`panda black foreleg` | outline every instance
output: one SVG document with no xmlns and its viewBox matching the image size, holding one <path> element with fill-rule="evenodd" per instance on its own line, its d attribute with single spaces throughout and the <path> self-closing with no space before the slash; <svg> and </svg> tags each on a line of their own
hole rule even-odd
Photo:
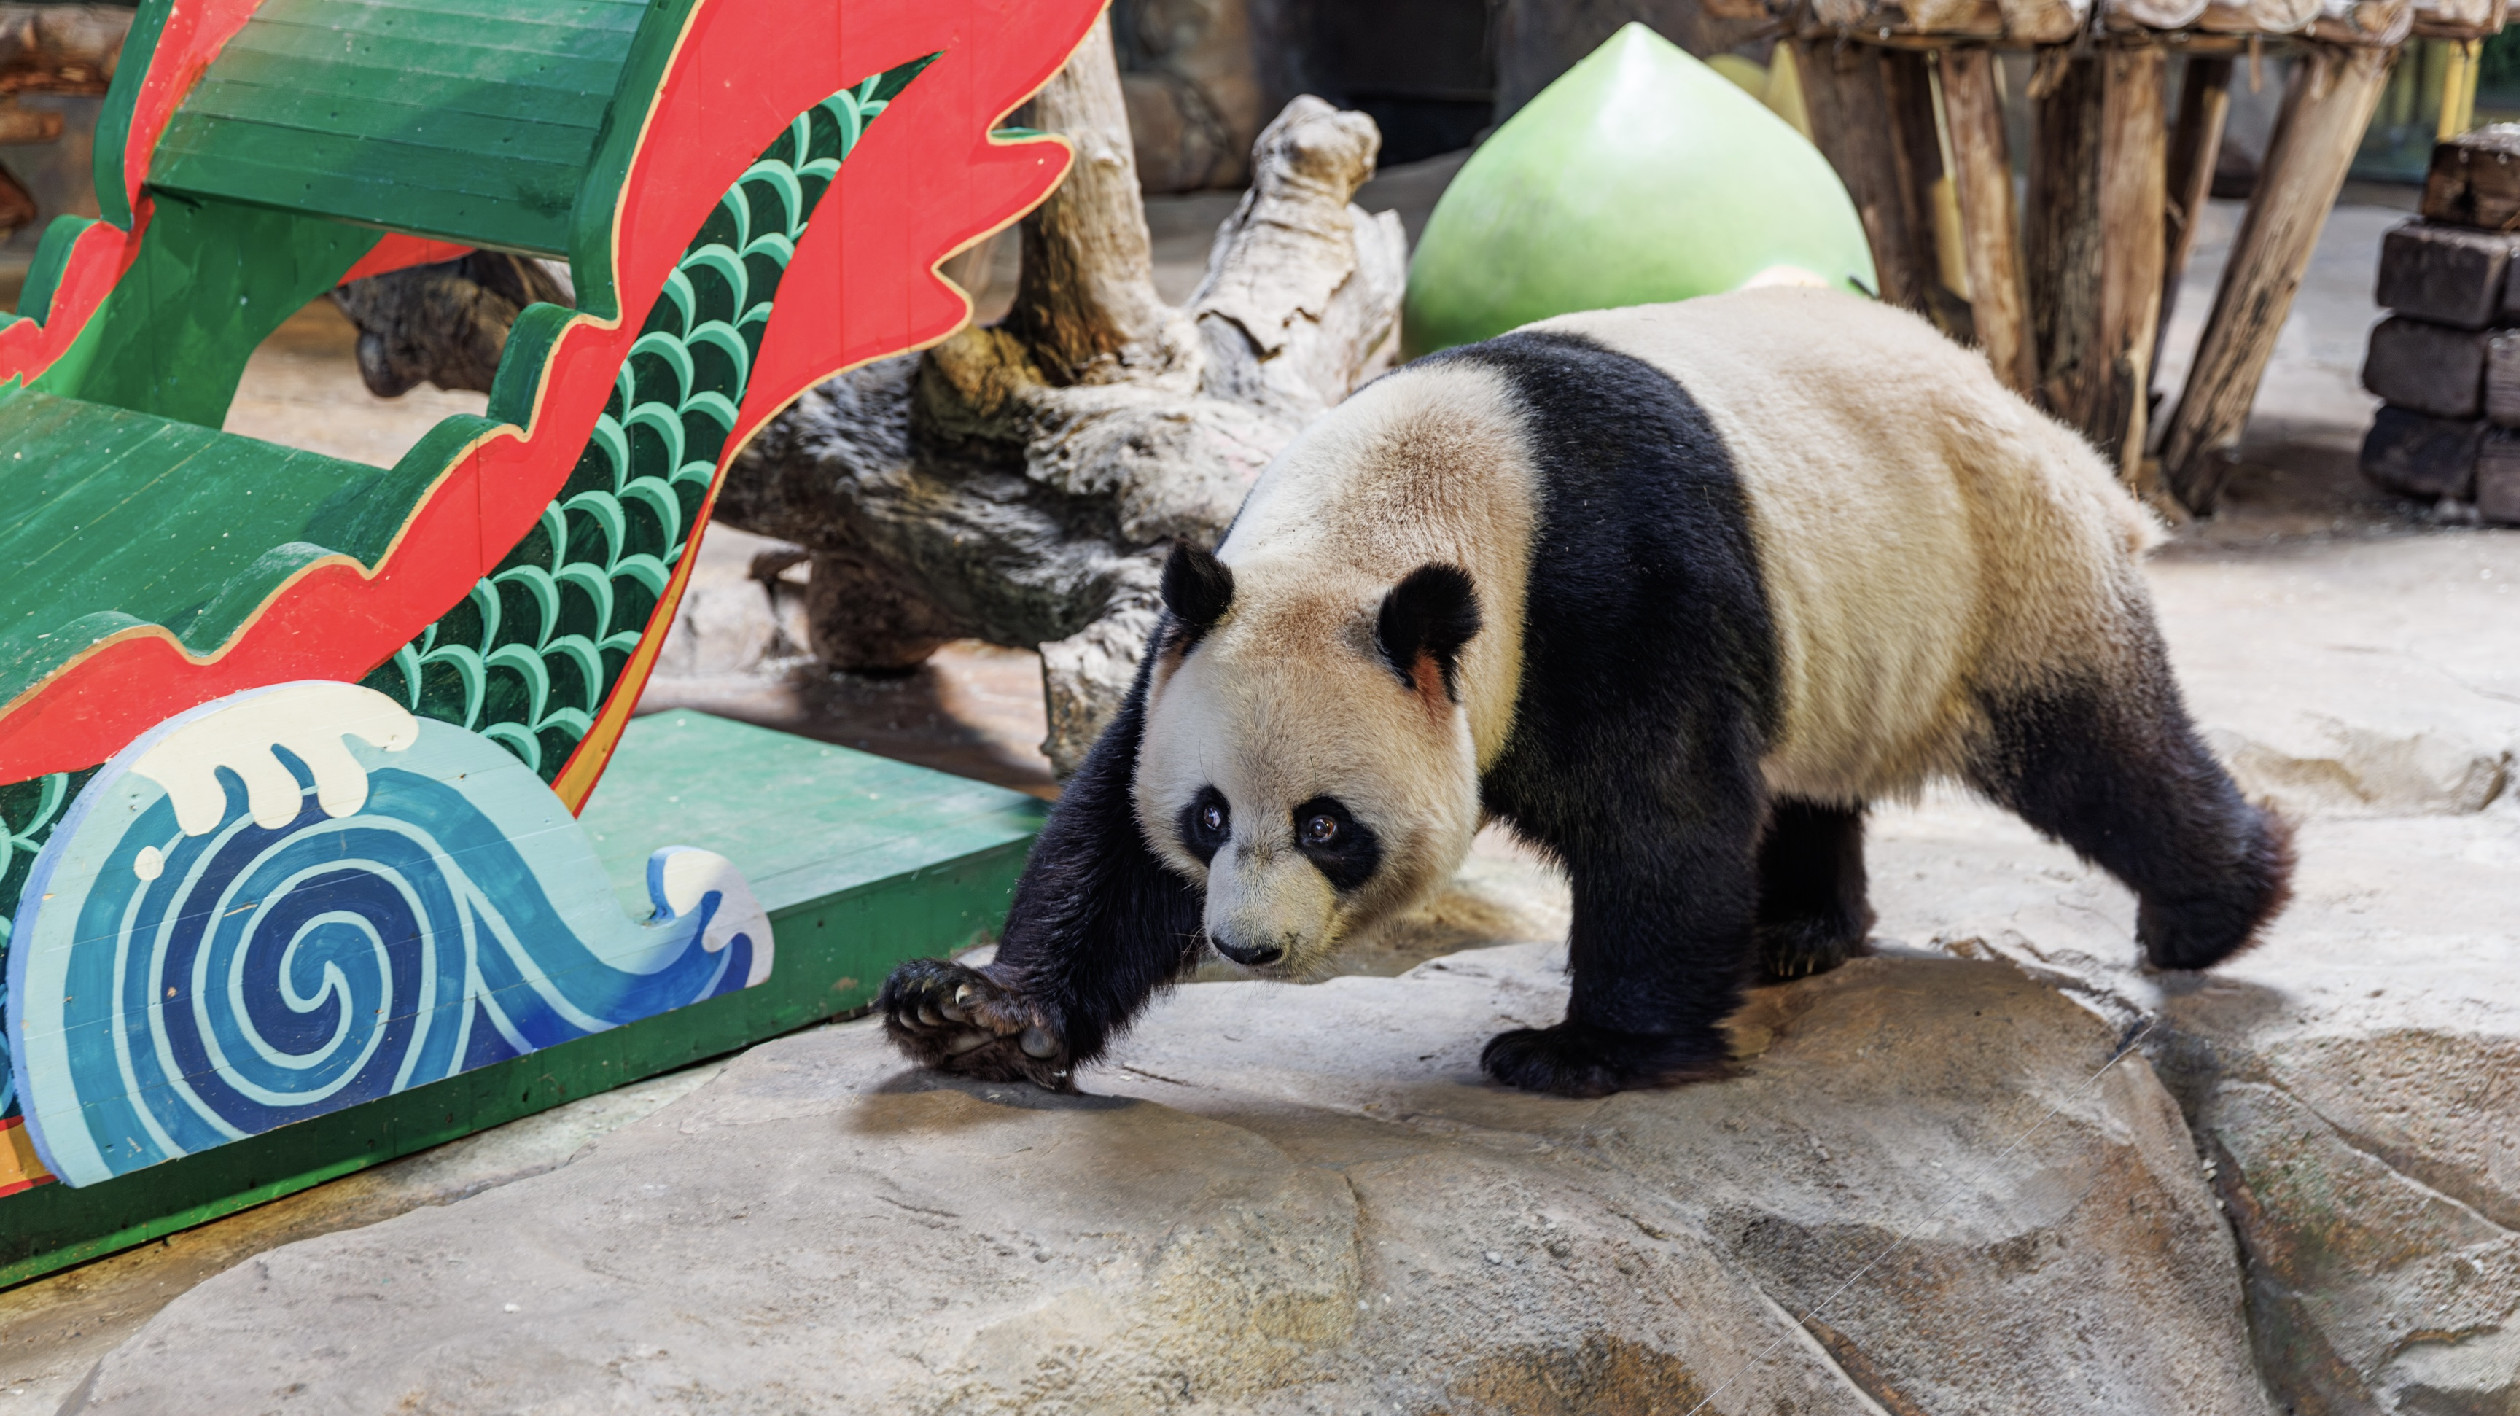
<svg viewBox="0 0 2520 1416">
<path fill-rule="evenodd" d="M 1156 992 L 1182 974 L 1200 948 L 1203 899 L 1199 887 L 1168 869 L 1146 844 L 1136 817 L 1132 792 L 1148 677 L 1155 655 L 1151 652 L 1123 705 L 1049 815 L 1018 883 L 996 957 L 982 969 L 943 960 L 916 960 L 896 968 L 876 1001 L 888 1035 L 914 1062 L 990 1080 L 1029 1080 L 1054 1089 L 1069 1089 L 1074 1067 L 1095 1058 Z"/>
<path fill-rule="evenodd" d="M 1875 917 L 1868 903 L 1863 847 L 1863 808 L 1829 805 L 1795 797 L 1775 801 L 1759 849 L 1760 893 L 1756 931 L 1758 977 L 1778 983 L 1826 972 L 1867 951 L 1866 939 Z"/>
<path fill-rule="evenodd" d="M 1565 1021 L 1553 1027 L 1507 1032 L 1493 1039 L 1483 1053 L 1483 1068 L 1498 1082 L 1530 1090 L 1582 1097 L 1717 1077 L 1728 1070 L 1729 1041 L 1719 1024 L 1738 1007 L 1753 943 L 1758 897 L 1757 844 L 1765 808 L 1751 750 L 1715 752 L 1629 770 L 1557 777 L 1586 786 L 1585 796 L 1533 793 L 1506 809 L 1518 830 L 1551 850 L 1567 866 L 1574 899 L 1568 946 L 1572 987 Z"/>
<path fill-rule="evenodd" d="M 2288 899 L 2293 860 L 2288 823 L 2250 802 L 2197 735 L 2182 705 L 2164 654 L 2156 640 L 2141 644 L 2130 673 L 2095 676 L 1985 703 L 1991 731 L 1970 772 L 1974 784 L 2036 828 L 2117 877 L 2139 896 L 2138 938 L 2151 965 L 2167 969 L 2206 969 L 2246 947 Z"/>
</svg>

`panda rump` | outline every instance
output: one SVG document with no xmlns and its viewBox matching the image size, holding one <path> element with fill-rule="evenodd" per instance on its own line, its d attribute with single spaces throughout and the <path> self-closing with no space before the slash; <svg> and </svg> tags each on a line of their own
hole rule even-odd
<svg viewBox="0 0 2520 1416">
<path fill-rule="evenodd" d="M 2160 531 L 2087 444 L 2000 386 L 1982 360 L 1903 311 L 1823 290 L 1767 289 L 1673 304 L 1571 315 L 1418 361 L 1368 385 L 1310 427 L 1261 475 L 1217 552 L 1177 547 L 1163 575 L 1167 609 L 1125 702 L 1043 827 L 988 968 L 921 960 L 897 971 L 879 1001 L 892 1036 L 919 1062 L 1060 1086 L 1205 950 L 1288 974 L 1319 970 L 1340 941 L 1422 900 L 1453 873 L 1483 821 L 1501 821 L 1565 866 L 1573 892 L 1567 1020 L 1494 1038 L 1482 1063 L 1501 1083 L 1579 1096 L 1720 1075 L 1727 1059 L 1721 1024 L 1750 984 L 1821 972 L 1865 950 L 1864 810 L 1940 779 L 1965 784 L 2121 879 L 2139 897 L 2138 942 L 2155 968 L 2202 969 L 2245 947 L 2285 901 L 2292 855 L 2284 822 L 2245 800 L 2187 719 L 2137 563 Z"/>
</svg>

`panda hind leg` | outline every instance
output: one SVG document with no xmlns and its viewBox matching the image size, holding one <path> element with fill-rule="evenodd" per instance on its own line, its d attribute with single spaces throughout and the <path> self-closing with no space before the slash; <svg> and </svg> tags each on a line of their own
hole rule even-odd
<svg viewBox="0 0 2520 1416">
<path fill-rule="evenodd" d="M 2249 802 L 2195 732 L 2156 640 L 2143 646 L 2133 670 L 2110 680 L 2095 675 L 2030 694 L 1986 701 L 1991 731 L 1969 773 L 1975 787 L 2116 877 L 2139 896 L 2138 941 L 2154 969 L 2208 969 L 2248 947 L 2288 900 L 2293 857 L 2290 826 L 2280 816 Z"/>
<path fill-rule="evenodd" d="M 1820 974 L 1870 952 L 1866 942 L 1875 917 L 1868 903 L 1863 846 L 1863 808 L 1832 805 L 1796 798 L 1781 798 L 1773 805 L 1758 851 L 1759 890 L 1753 982 L 1779 983 Z"/>
</svg>

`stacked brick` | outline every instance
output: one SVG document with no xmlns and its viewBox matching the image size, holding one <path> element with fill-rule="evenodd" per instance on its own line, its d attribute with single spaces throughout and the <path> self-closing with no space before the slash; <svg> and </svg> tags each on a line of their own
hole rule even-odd
<svg viewBox="0 0 2520 1416">
<path fill-rule="evenodd" d="M 2392 313 L 2373 330 L 2362 375 L 2364 386 L 2385 401 L 2363 445 L 2361 465 L 2369 479 L 2393 492 L 2430 501 L 2473 505 L 2482 519 L 2520 524 L 2520 123 L 2488 127 L 2440 144 L 2434 152 L 2420 219 L 2387 233 L 2380 261 L 2377 302 Z"/>
</svg>

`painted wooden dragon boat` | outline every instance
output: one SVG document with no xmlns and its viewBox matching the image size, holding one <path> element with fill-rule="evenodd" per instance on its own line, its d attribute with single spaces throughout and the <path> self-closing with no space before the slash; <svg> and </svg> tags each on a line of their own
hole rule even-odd
<svg viewBox="0 0 2520 1416">
<path fill-rule="evenodd" d="M 55 222 L 0 343 L 0 551 L 16 568 L 0 595 L 0 947 L 6 947 L 6 1080 L 0 1080 L 0 1284 L 861 1004 L 892 957 L 949 947 L 994 924 L 1036 816 L 1007 793 L 687 714 L 630 725 L 730 458 L 763 423 L 824 377 L 949 335 L 970 313 L 937 265 L 1037 204 L 1065 169 L 1065 145 L 996 126 L 1064 62 L 1100 9 L 1082 0 L 144 0 L 97 132 L 99 219 Z M 341 282 L 483 247 L 567 261 L 575 306 L 533 305 L 516 321 L 484 416 L 447 418 L 391 467 L 365 466 L 220 431 L 249 353 L 293 313 Z M 586 821 L 576 819 L 618 752 L 624 773 Z M 632 844 L 650 822 L 708 848 Z M 627 874 L 646 897 L 626 913 L 615 884 Z"/>
</svg>

